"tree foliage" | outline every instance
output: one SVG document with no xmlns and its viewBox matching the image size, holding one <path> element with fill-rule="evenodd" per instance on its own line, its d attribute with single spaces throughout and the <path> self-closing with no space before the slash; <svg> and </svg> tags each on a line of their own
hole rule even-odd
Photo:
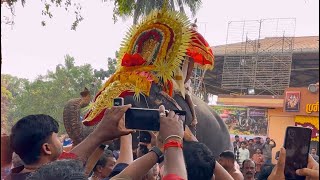
<svg viewBox="0 0 320 180">
<path fill-rule="evenodd" d="M 72 11 L 73 12 L 75 16 L 75 20 L 73 22 L 71 26 L 71 30 L 76 30 L 80 22 L 84 19 L 81 14 L 82 5 L 79 3 L 74 2 L 74 0 L 40 0 L 43 4 L 43 8 L 41 11 L 41 13 L 44 19 L 48 18 L 50 19 L 54 17 L 52 13 L 52 9 L 57 8 L 63 8 L 68 12 Z M 14 17 L 15 16 L 14 11 L 15 6 L 18 1 L 19 0 L 1 0 L 1 6 L 3 5 L 7 5 L 7 7 L 11 10 L 12 16 L 12 20 L 9 20 L 9 18 L 6 18 L 7 20 L 6 24 L 14 24 L 13 16 Z M 47 22 L 47 20 L 42 20 L 41 23 L 42 26 L 46 26 Z M 26 4 L 26 0 L 21 0 L 22 7 Z"/>
<path fill-rule="evenodd" d="M 163 7 L 164 0 L 102 0 L 102 2 L 113 1 L 114 5 L 113 16 L 114 22 L 117 22 L 119 17 L 122 18 L 133 17 L 133 23 L 137 25 L 139 18 L 148 14 L 154 9 L 159 9 Z M 71 30 L 76 30 L 80 22 L 84 20 L 84 19 L 81 13 L 82 7 L 80 3 L 75 3 L 75 0 L 41 0 L 43 3 L 42 15 L 49 18 L 49 19 L 53 18 L 52 9 L 56 7 L 57 8 L 64 8 L 68 12 L 73 11 L 74 15 L 75 15 L 75 19 L 71 26 Z M 168 0 L 168 8 L 172 10 L 176 10 L 176 7 L 181 13 L 185 13 L 185 7 L 189 8 L 194 17 L 201 6 L 202 2 L 201 0 Z M 6 3 L 11 10 L 13 17 L 14 15 L 14 10 L 15 5 L 19 0 L 1 0 L 1 6 Z M 40 22 L 42 26 L 46 26 L 47 22 L 48 21 L 44 20 Z M 21 0 L 22 5 L 24 6 L 27 0 Z M 13 24 L 13 20 L 6 23 L 9 24 Z"/>
<path fill-rule="evenodd" d="M 6 131 L 8 127 L 12 126 L 13 122 L 12 119 L 12 115 L 15 110 L 14 101 L 17 96 L 23 92 L 25 84 L 29 81 L 29 80 L 16 77 L 14 77 L 10 75 L 6 75 L 2 74 L 1 77 L 1 123 L 4 131 Z"/>
<path fill-rule="evenodd" d="M 1 101 L 1 108 L 5 108 L 6 114 L 1 111 L 1 115 L 5 115 L 12 126 L 16 121 L 25 116 L 32 114 L 48 114 L 57 120 L 60 125 L 60 132 L 65 132 L 62 116 L 63 116 L 63 109 L 67 101 L 71 99 L 80 97 L 80 93 L 86 86 L 92 94 L 96 92 L 102 83 L 102 79 L 95 77 L 94 70 L 89 64 L 78 66 L 75 65 L 75 59 L 68 55 L 65 58 L 65 63 L 57 65 L 55 71 L 49 71 L 45 76 L 40 76 L 32 82 L 7 75 L 2 75 L 1 80 L 6 79 L 7 85 L 2 80 L 2 89 L 6 88 L 9 91 L 2 91 L 1 98 L 6 101 Z"/>
<path fill-rule="evenodd" d="M 107 71 L 103 70 L 102 68 L 99 70 L 94 70 L 94 75 L 95 77 L 100 79 L 101 80 L 105 80 L 105 78 L 108 78 L 115 73 L 117 64 L 118 52 L 115 53 L 116 58 L 114 58 L 108 57 L 108 67 Z"/>
<path fill-rule="evenodd" d="M 10 91 L 8 91 L 7 86 L 7 84 L 2 82 L 2 77 L 1 80 L 1 132 L 6 133 L 7 133 L 8 123 L 8 114 L 10 102 L 12 98 L 12 95 Z"/>
<path fill-rule="evenodd" d="M 163 7 L 164 0 L 115 0 L 114 5 L 115 5 L 114 10 L 114 17 L 113 17 L 115 22 L 117 21 L 118 17 L 124 18 L 133 16 L 133 23 L 136 25 L 140 17 L 147 15 L 154 9 L 159 9 Z M 176 10 L 177 7 L 181 13 L 185 13 L 185 8 L 188 7 L 192 13 L 193 17 L 194 16 L 201 6 L 202 2 L 201 0 L 168 0 L 168 8 L 172 10 Z"/>
</svg>

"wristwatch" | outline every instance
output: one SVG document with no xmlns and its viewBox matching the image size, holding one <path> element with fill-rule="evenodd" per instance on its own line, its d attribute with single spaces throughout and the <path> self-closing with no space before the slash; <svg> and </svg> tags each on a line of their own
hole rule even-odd
<svg viewBox="0 0 320 180">
<path fill-rule="evenodd" d="M 158 157 L 158 162 L 159 164 L 163 162 L 164 158 L 164 156 L 160 149 L 157 147 L 155 146 L 151 148 L 149 152 L 151 152 L 151 151 L 155 153 Z"/>
</svg>

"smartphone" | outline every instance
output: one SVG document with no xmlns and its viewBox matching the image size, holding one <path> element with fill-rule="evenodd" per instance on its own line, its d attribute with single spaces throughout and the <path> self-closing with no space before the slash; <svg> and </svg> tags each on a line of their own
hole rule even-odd
<svg viewBox="0 0 320 180">
<path fill-rule="evenodd" d="M 123 106 L 124 104 L 124 99 L 120 97 L 118 98 L 114 98 L 113 105 L 116 106 Z"/>
<path fill-rule="evenodd" d="M 305 180 L 305 177 L 303 177 L 296 175 L 296 170 L 299 169 L 306 168 L 308 163 L 309 150 L 310 146 L 312 130 L 308 128 L 298 127 L 287 127 L 286 132 L 285 138 L 284 147 L 286 151 L 285 176 L 287 180 Z"/>
<path fill-rule="evenodd" d="M 131 129 L 145 131 L 159 131 L 160 129 L 160 114 L 158 109 L 147 109 L 135 108 L 131 108 L 127 110 L 125 114 L 125 126 L 127 129 Z"/>
<path fill-rule="evenodd" d="M 125 114 L 125 126 L 127 129 L 131 129 L 145 131 L 159 131 L 160 129 L 160 114 L 158 109 L 149 109 L 133 108 L 129 108 Z M 186 113 L 185 111 L 173 110 L 181 119 L 184 123 L 184 128 L 185 126 L 185 119 Z"/>
<path fill-rule="evenodd" d="M 185 131 L 186 121 L 186 111 L 177 110 L 173 110 L 177 116 L 178 114 L 181 121 L 182 119 L 183 122 L 183 126 Z M 167 115 L 169 112 L 170 111 L 166 111 Z"/>
<path fill-rule="evenodd" d="M 139 142 L 141 142 L 149 144 L 151 143 L 151 140 L 152 138 L 150 133 L 146 131 L 140 131 L 139 134 Z"/>
</svg>

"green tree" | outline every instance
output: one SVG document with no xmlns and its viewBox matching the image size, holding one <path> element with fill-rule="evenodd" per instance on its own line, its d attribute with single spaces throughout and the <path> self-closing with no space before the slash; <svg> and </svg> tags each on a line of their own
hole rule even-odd
<svg viewBox="0 0 320 180">
<path fill-rule="evenodd" d="M 87 64 L 76 67 L 74 58 L 66 54 L 64 65 L 57 65 L 55 71 L 50 71 L 44 76 L 40 76 L 34 81 L 26 84 L 24 91 L 21 95 L 17 96 L 15 100 L 16 110 L 13 115 L 15 121 L 27 115 L 34 114 L 47 114 L 53 117 L 59 122 L 60 126 L 60 132 L 65 132 L 62 119 L 63 111 L 64 106 L 67 101 L 74 98 L 80 97 L 79 93 L 86 87 L 92 92 L 96 92 L 98 87 L 100 87 L 102 83 L 101 80 L 94 77 L 94 71 L 91 65 Z M 93 82 L 95 85 L 93 86 Z"/>
<path fill-rule="evenodd" d="M 1 74 L 1 121 L 4 128 L 5 130 L 13 125 L 13 122 L 12 115 L 15 110 L 15 105 L 14 101 L 16 97 L 20 95 L 24 90 L 25 84 L 29 82 L 27 81 L 29 80 L 20 78 L 5 74 Z"/>
<path fill-rule="evenodd" d="M 133 23 L 136 25 L 140 17 L 147 15 L 154 9 L 159 9 L 163 7 L 164 0 L 115 0 L 114 15 L 114 21 L 116 22 L 118 17 L 124 18 L 133 16 Z M 185 8 L 188 7 L 192 13 L 193 17 L 194 16 L 201 6 L 202 2 L 201 0 L 168 0 L 168 8 L 172 10 L 176 10 L 177 7 L 181 13 L 185 13 Z"/>
<path fill-rule="evenodd" d="M 133 23 L 137 25 L 139 18 L 148 14 L 154 9 L 158 8 L 158 9 L 162 7 L 165 0 L 111 0 L 109 1 L 113 1 L 115 6 L 114 11 L 113 18 L 116 23 L 119 17 L 124 18 L 133 16 Z M 82 8 L 81 3 L 77 3 L 73 0 L 53 0 L 45 1 L 41 0 L 43 3 L 42 15 L 50 19 L 53 18 L 52 9 L 57 8 L 64 8 L 67 12 L 71 11 L 75 14 L 75 19 L 71 26 L 71 30 L 76 30 L 80 22 L 84 19 L 81 13 Z M 202 2 L 201 0 L 168 0 L 168 8 L 174 10 L 178 9 L 181 13 L 185 13 L 185 8 L 188 7 L 194 16 L 201 6 Z M 18 0 L 1 0 L 1 6 L 5 5 L 10 8 L 12 13 L 12 18 L 14 15 L 14 8 Z M 3 23 L 10 24 L 14 24 L 13 20 L 9 20 Z M 46 26 L 47 23 L 46 20 L 41 21 L 42 26 Z M 26 4 L 26 0 L 21 0 L 22 7 Z M 102 0 L 102 2 L 107 2 L 108 0 Z"/>
<path fill-rule="evenodd" d="M 4 82 L 7 86 L 7 88 L 12 94 L 13 98 L 14 98 L 23 92 L 26 84 L 29 83 L 28 79 L 23 78 L 19 78 L 8 74 L 1 74 L 1 79 L 3 84 Z"/>
<path fill-rule="evenodd" d="M 12 98 L 12 96 L 11 92 L 7 90 L 6 84 L 1 81 L 1 132 L 4 133 L 8 133 L 8 114 L 10 102 Z"/>
<path fill-rule="evenodd" d="M 105 78 L 108 78 L 115 73 L 117 64 L 118 54 L 119 54 L 118 51 L 115 54 L 116 58 L 114 58 L 108 57 L 108 70 L 106 71 L 102 69 L 98 70 L 94 70 L 94 75 L 95 77 L 100 79 L 101 80 L 105 80 Z"/>
</svg>

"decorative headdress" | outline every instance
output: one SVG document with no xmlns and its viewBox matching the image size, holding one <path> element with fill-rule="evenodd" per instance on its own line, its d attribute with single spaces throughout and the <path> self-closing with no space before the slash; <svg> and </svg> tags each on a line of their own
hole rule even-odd
<svg viewBox="0 0 320 180">
<path fill-rule="evenodd" d="M 138 101 L 141 94 L 148 96 L 153 82 L 159 84 L 168 94 L 172 95 L 172 80 L 175 72 L 180 66 L 185 59 L 193 40 L 194 33 L 190 28 L 190 23 L 186 15 L 177 12 L 171 11 L 167 9 L 166 0 L 163 9 L 153 11 L 139 24 L 132 27 L 126 35 L 121 45 L 118 62 L 118 66 L 115 73 L 105 84 L 95 98 L 90 110 L 85 117 L 84 124 L 90 126 L 95 124 L 100 121 L 104 114 L 105 110 L 113 105 L 113 99 L 117 97 L 124 97 L 129 94 L 134 96 Z"/>
</svg>

